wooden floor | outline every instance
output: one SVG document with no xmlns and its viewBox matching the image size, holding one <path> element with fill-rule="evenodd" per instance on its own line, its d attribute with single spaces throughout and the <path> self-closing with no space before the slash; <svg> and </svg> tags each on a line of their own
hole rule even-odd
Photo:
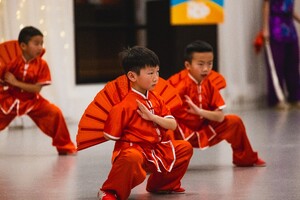
<svg viewBox="0 0 300 200">
<path fill-rule="evenodd" d="M 129 200 L 158 200 L 162 199 L 175 200 L 243 200 L 300 200 L 300 110 L 278 111 L 266 109 L 236 112 L 244 121 L 252 146 L 267 163 L 267 167 L 261 168 L 240 168 L 232 165 L 232 156 L 230 147 L 225 141 L 204 151 L 194 149 L 194 154 L 187 172 L 182 181 L 182 185 L 186 190 L 186 194 L 168 195 L 155 195 L 145 192 L 145 182 L 133 189 Z M 108 142 L 79 152 L 77 156 L 58 156 L 55 148 L 51 146 L 51 140 L 36 128 L 29 128 L 3 130 L 0 134 L 0 200 L 96 200 L 97 191 L 105 180 L 110 168 L 110 161 L 113 142 Z M 77 130 L 77 124 L 68 124 L 74 142 Z"/>
</svg>

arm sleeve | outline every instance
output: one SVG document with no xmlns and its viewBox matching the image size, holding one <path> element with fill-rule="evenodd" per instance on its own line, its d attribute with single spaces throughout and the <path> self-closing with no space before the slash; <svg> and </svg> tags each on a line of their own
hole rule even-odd
<svg viewBox="0 0 300 200">
<path fill-rule="evenodd" d="M 104 132 L 105 136 L 113 140 L 117 140 L 121 138 L 122 132 L 123 128 L 124 130 L 125 118 L 125 111 L 119 106 L 114 106 L 110 112 L 104 126 Z"/>
<path fill-rule="evenodd" d="M 170 109 L 166 104 L 164 101 L 165 100 L 161 97 L 160 96 L 159 101 L 161 109 L 160 117 L 161 116 L 165 118 L 174 118 L 171 113 Z"/>
<path fill-rule="evenodd" d="M 51 77 L 50 70 L 46 61 L 42 60 L 41 61 L 40 68 L 37 83 L 41 85 L 47 85 L 51 84 Z"/>
<path fill-rule="evenodd" d="M 220 93 L 220 92 L 216 87 L 212 86 L 212 96 L 211 105 L 213 110 L 219 109 L 223 109 L 225 106 L 225 102 L 221 94 Z"/>
</svg>

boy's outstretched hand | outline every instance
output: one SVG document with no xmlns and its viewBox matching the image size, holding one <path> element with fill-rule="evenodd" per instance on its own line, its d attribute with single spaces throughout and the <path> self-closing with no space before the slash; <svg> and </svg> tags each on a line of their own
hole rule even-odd
<svg viewBox="0 0 300 200">
<path fill-rule="evenodd" d="M 188 107 L 187 112 L 192 114 L 199 115 L 200 115 L 200 108 L 195 104 L 194 103 L 190 98 L 189 96 L 185 95 L 185 102 L 189 105 L 189 109 Z"/>
<path fill-rule="evenodd" d="M 153 121 L 153 119 L 154 115 L 149 111 L 147 107 L 138 100 L 137 101 L 136 99 L 137 103 L 139 109 L 137 111 L 142 118 L 149 121 Z"/>
<path fill-rule="evenodd" d="M 0 81 L 0 85 L 4 85 L 5 83 L 1 78 Z"/>
<path fill-rule="evenodd" d="M 4 80 L 5 82 L 10 84 L 11 85 L 15 86 L 17 81 L 17 80 L 13 74 L 9 72 L 6 72 L 4 76 Z"/>
<path fill-rule="evenodd" d="M 212 111 L 203 109 L 197 106 L 190 98 L 190 97 L 185 95 L 185 101 L 189 106 L 190 107 L 186 109 L 187 112 L 193 114 L 200 116 L 202 118 L 204 118 L 213 121 L 222 122 L 224 119 L 224 115 L 222 111 L 222 110 L 217 109 Z"/>
<path fill-rule="evenodd" d="M 173 118 L 166 118 L 156 115 L 149 110 L 148 109 L 147 107 L 138 100 L 136 100 L 137 102 L 138 107 L 137 111 L 140 116 L 144 119 L 150 121 L 151 121 L 155 124 L 163 128 L 168 129 L 175 130 L 177 126 L 176 120 Z"/>
</svg>

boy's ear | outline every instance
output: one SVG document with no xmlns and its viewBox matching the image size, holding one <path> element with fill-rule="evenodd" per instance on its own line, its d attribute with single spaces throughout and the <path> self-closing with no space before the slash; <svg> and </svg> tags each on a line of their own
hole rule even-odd
<svg viewBox="0 0 300 200">
<path fill-rule="evenodd" d="M 135 72 L 129 71 L 127 74 L 128 79 L 132 82 L 135 82 L 136 80 L 137 74 Z"/>
<path fill-rule="evenodd" d="M 23 51 L 25 49 L 27 45 L 23 42 L 20 43 L 20 47 Z"/>
<path fill-rule="evenodd" d="M 187 70 L 189 70 L 190 66 L 190 62 L 186 61 L 185 60 L 184 65 Z"/>
</svg>

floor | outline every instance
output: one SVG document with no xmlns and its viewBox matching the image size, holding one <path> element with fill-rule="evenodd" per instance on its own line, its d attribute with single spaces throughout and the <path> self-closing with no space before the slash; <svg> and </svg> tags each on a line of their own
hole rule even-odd
<svg viewBox="0 0 300 200">
<path fill-rule="evenodd" d="M 247 168 L 234 167 L 231 163 L 231 148 L 225 141 L 216 146 L 203 151 L 194 148 L 194 154 L 187 172 L 182 181 L 182 185 L 186 190 L 186 194 L 158 195 L 149 194 L 145 190 L 145 182 L 133 189 L 129 200 L 156 200 L 160 199 L 179 200 L 280 200 L 293 200 L 300 199 L 300 110 L 280 111 L 268 109 L 261 109 L 257 110 L 248 110 L 236 112 L 244 121 L 252 146 L 267 163 L 268 167 L 260 168 L 251 167 Z M 110 159 L 113 143 L 109 142 L 87 149 L 80 151 L 77 156 L 58 156 L 55 150 L 51 145 L 51 140 L 36 128 L 12 128 L 4 130 L 0 134 L 0 200 L 7 200 L 86 200 L 96 200 L 97 191 L 106 177 L 110 169 Z M 75 142 L 77 124 L 68 124 Z"/>
</svg>

